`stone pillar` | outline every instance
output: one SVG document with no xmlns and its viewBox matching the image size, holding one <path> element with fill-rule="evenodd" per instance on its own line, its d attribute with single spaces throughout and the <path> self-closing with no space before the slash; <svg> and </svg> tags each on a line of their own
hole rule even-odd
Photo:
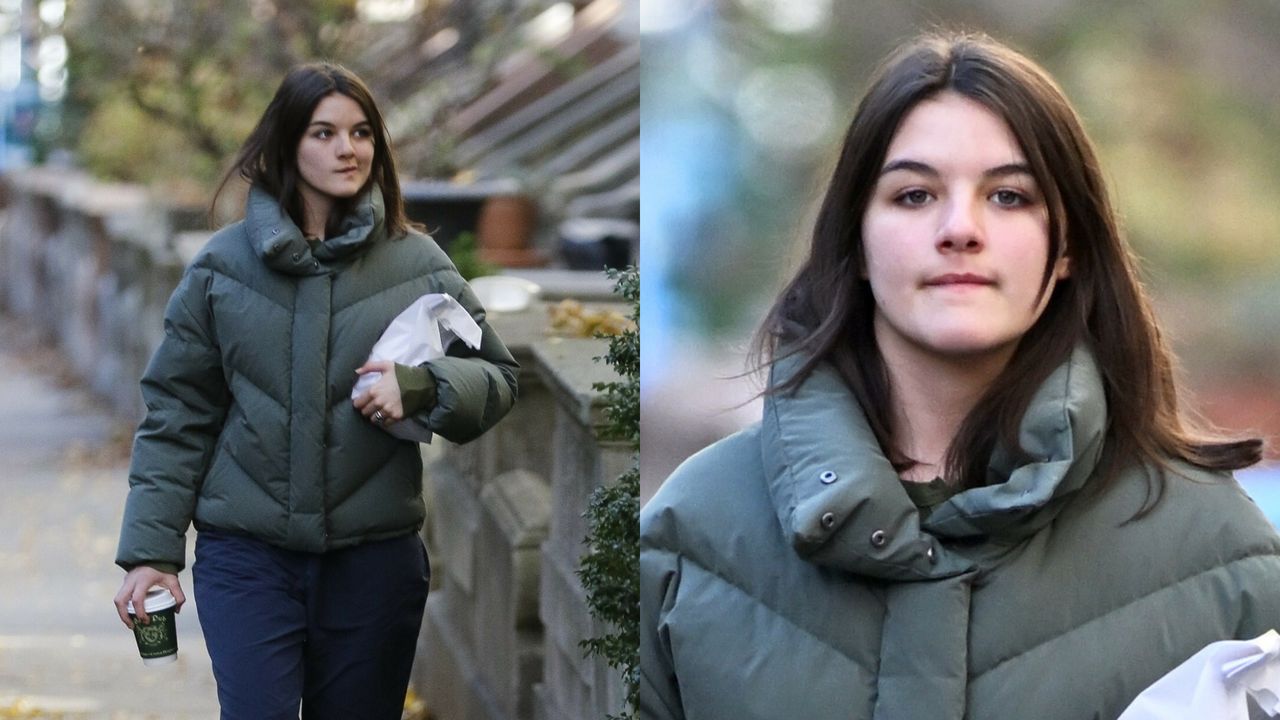
<svg viewBox="0 0 1280 720">
<path fill-rule="evenodd" d="M 538 614 L 538 594 L 540 571 L 540 551 L 547 534 L 550 512 L 550 494 L 544 479 L 526 470 L 514 470 L 499 476 L 484 487 L 481 493 L 482 514 L 477 551 L 487 567 L 476 576 L 476 597 L 478 607 L 476 649 L 482 682 L 493 690 L 502 718 L 529 718 L 532 713 L 532 687 L 542 678 L 542 652 L 543 630 Z"/>
<path fill-rule="evenodd" d="M 605 630 L 591 617 L 577 570 L 580 558 L 587 551 L 583 541 L 588 530 L 583 513 L 595 488 L 615 480 L 631 463 L 630 448 L 622 443 L 598 443 L 590 429 L 568 417 L 560 417 L 557 422 L 556 447 L 562 470 L 553 473 L 551 533 L 543 549 L 540 609 L 546 633 L 543 683 L 535 690 L 537 701 L 536 720 L 597 719 L 621 710 L 622 690 L 619 674 L 597 658 L 586 659 L 581 645 L 584 639 L 604 634 Z"/>
<path fill-rule="evenodd" d="M 489 318 L 521 364 L 520 399 L 512 413 L 490 433 L 466 447 L 443 444 L 425 476 L 430 506 L 427 536 L 435 574 L 420 644 L 415 683 L 435 720 L 531 720 L 537 716 L 559 720 L 595 720 L 620 707 L 621 687 L 603 663 L 584 661 L 578 642 L 594 633 L 576 572 L 586 528 L 582 515 L 592 488 L 620 474 L 631 459 L 625 446 L 600 442 L 596 434 L 603 417 L 594 383 L 617 378 L 609 367 L 592 359 L 605 353 L 605 341 L 545 337 L 545 307 L 526 312 Z"/>
</svg>

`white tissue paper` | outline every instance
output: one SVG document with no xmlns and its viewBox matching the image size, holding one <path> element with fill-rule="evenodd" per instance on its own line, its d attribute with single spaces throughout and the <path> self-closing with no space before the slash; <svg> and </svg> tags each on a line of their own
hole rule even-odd
<svg viewBox="0 0 1280 720">
<path fill-rule="evenodd" d="M 479 349 L 483 332 L 468 312 L 449 294 L 435 293 L 423 295 L 397 316 L 388 326 L 371 350 L 368 361 L 389 360 L 406 366 L 415 366 L 444 356 L 447 349 L 453 341 L 460 340 L 473 349 Z M 382 428 L 395 437 L 416 442 L 430 443 L 432 432 L 410 416 Z M 361 376 L 352 389 L 353 400 L 371 388 L 383 374 L 374 370 Z"/>
<path fill-rule="evenodd" d="M 1118 720 L 1248 720 L 1249 714 L 1246 696 L 1251 696 L 1258 707 L 1271 718 L 1280 714 L 1280 635 L 1274 629 L 1252 640 L 1214 642 L 1168 673 L 1137 697 Z"/>
</svg>

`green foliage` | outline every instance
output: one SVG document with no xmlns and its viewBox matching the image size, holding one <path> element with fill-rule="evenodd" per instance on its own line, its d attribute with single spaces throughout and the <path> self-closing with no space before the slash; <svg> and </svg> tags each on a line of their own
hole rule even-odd
<svg viewBox="0 0 1280 720">
<path fill-rule="evenodd" d="M 477 277 L 493 275 L 499 272 L 500 268 L 481 259 L 478 250 L 474 232 L 466 231 L 458 234 L 449 244 L 447 253 L 463 278 L 469 281 Z"/>
<path fill-rule="evenodd" d="M 615 292 L 632 306 L 631 319 L 636 327 L 616 336 L 611 336 L 609 348 L 603 359 L 622 377 L 623 381 L 597 384 L 596 389 L 606 393 L 606 417 L 610 421 L 604 432 L 609 439 L 630 441 L 638 450 L 639 444 L 639 421 L 640 417 L 639 394 L 640 342 L 638 330 L 640 319 L 639 297 L 640 293 L 639 272 L 634 266 L 622 271 L 612 270 L 607 271 L 608 276 L 616 281 Z"/>
<path fill-rule="evenodd" d="M 123 95 L 106 99 L 88 115 L 88 125 L 93 131 L 82 134 L 77 148 L 81 164 L 96 176 L 128 182 L 145 183 L 154 178 L 166 178 L 165 195 L 182 203 L 200 204 L 208 200 L 204 182 L 218 173 L 216 161 L 197 152 L 181 132 L 140 112 Z"/>
<path fill-rule="evenodd" d="M 638 465 L 633 465 L 615 484 L 598 488 L 593 494 L 587 514 L 591 527 L 588 537 L 591 549 L 581 562 L 580 574 L 588 595 L 588 605 L 594 617 L 607 623 L 614 629 L 605 635 L 582 641 L 587 655 L 598 655 L 621 672 L 626 689 L 626 705 L 620 715 L 609 715 L 610 720 L 622 720 L 635 717 L 638 699 L 639 589 L 638 551 L 639 533 Z"/>
<path fill-rule="evenodd" d="M 639 538 L 639 477 L 638 460 L 639 438 L 639 272 L 635 267 L 620 271 L 609 271 L 609 276 L 616 281 L 615 291 L 631 304 L 635 328 L 610 338 L 609 350 L 603 359 L 621 375 L 620 381 L 596 384 L 596 389 L 605 393 L 608 424 L 603 433 L 606 438 L 628 441 L 635 453 L 631 467 L 613 483 L 595 489 L 585 515 L 590 525 L 586 541 L 588 552 L 582 559 L 579 572 L 592 616 L 613 630 L 602 636 L 586 639 L 582 644 L 588 656 L 597 655 L 621 672 L 626 689 L 626 706 L 619 715 L 610 715 L 608 720 L 634 720 L 638 712 L 639 648 L 639 579 L 638 560 Z"/>
</svg>

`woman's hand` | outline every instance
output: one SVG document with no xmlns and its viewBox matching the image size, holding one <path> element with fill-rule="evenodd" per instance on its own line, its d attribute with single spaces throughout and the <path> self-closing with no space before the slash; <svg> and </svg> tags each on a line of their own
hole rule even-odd
<svg viewBox="0 0 1280 720">
<path fill-rule="evenodd" d="M 358 411 L 375 424 L 384 427 L 400 420 L 404 417 L 401 395 L 395 372 L 395 363 L 389 360 L 369 361 L 355 371 L 359 376 L 371 372 L 381 372 L 382 376 L 369 390 L 354 399 L 353 404 Z"/>
<path fill-rule="evenodd" d="M 133 629 L 133 621 L 129 618 L 128 603 L 132 601 L 136 617 L 144 624 L 149 624 L 149 617 L 145 610 L 145 600 L 148 590 L 154 586 L 160 586 L 169 590 L 177 601 L 175 611 L 180 612 L 182 606 L 185 602 L 185 595 L 181 588 L 176 574 L 165 573 L 149 566 L 138 566 L 129 571 L 126 575 L 121 588 L 113 600 L 120 618 L 127 628 Z"/>
</svg>

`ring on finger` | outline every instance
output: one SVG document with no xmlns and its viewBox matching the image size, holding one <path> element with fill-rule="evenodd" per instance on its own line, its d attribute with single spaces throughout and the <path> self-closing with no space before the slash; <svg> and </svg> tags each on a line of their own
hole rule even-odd
<svg viewBox="0 0 1280 720">
<path fill-rule="evenodd" d="M 371 420 L 376 424 L 382 425 L 386 420 L 386 416 L 382 410 L 376 410 L 371 417 Z"/>
</svg>

